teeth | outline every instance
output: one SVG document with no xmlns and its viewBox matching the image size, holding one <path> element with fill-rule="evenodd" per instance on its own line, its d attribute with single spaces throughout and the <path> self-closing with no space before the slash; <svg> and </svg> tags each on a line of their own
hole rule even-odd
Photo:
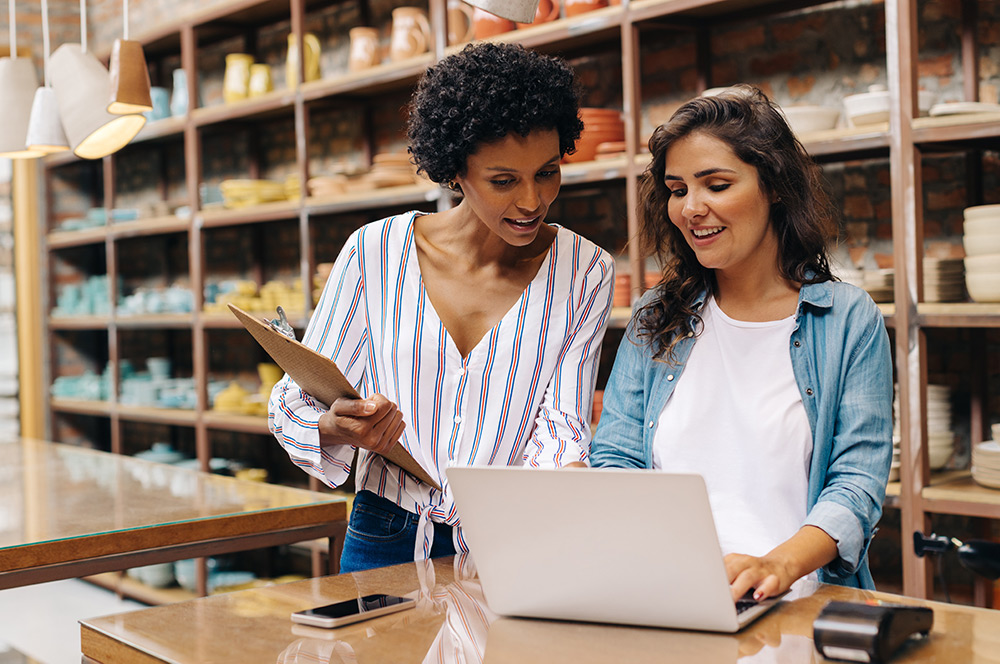
<svg viewBox="0 0 1000 664">
<path fill-rule="evenodd" d="M 692 229 L 694 236 L 700 238 L 707 237 L 721 232 L 724 229 L 720 227 L 714 227 L 716 228 L 698 229 Z"/>
<path fill-rule="evenodd" d="M 527 219 L 509 219 L 510 222 L 519 225 L 531 225 L 536 221 L 537 217 L 533 218 Z"/>
</svg>

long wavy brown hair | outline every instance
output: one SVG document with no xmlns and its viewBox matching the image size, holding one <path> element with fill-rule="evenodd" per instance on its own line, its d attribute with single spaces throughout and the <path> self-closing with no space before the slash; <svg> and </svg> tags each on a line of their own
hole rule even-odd
<svg viewBox="0 0 1000 664">
<path fill-rule="evenodd" d="M 694 304 L 700 293 L 715 290 L 714 271 L 701 266 L 682 233 L 670 220 L 666 206 L 671 195 L 664 181 L 666 154 L 675 141 L 698 131 L 725 142 L 740 160 L 756 168 L 763 193 L 772 201 L 770 220 L 778 237 L 780 274 L 789 281 L 802 284 L 832 280 L 827 253 L 828 242 L 837 234 L 829 197 L 822 183 L 821 171 L 794 135 L 781 113 L 759 88 L 740 84 L 716 96 L 694 98 L 679 108 L 667 123 L 657 128 L 648 143 L 653 158 L 638 182 L 640 239 L 665 268 L 654 298 L 635 313 L 637 336 L 650 344 L 655 358 L 673 362 L 676 343 L 689 329 L 689 321 L 701 321 Z"/>
</svg>

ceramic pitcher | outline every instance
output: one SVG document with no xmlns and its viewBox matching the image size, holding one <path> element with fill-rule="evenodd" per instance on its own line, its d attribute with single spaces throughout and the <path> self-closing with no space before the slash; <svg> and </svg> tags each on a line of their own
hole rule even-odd
<svg viewBox="0 0 1000 664">
<path fill-rule="evenodd" d="M 431 38 L 431 31 L 427 15 L 421 8 L 413 7 L 402 7 L 392 10 L 392 30 L 390 46 L 390 56 L 392 60 L 398 62 L 426 52 L 430 46 Z"/>
<path fill-rule="evenodd" d="M 449 45 L 464 43 L 474 39 L 473 8 L 461 0 L 448 0 L 447 7 L 447 19 L 448 41 Z"/>
<path fill-rule="evenodd" d="M 349 31 L 350 43 L 348 61 L 348 67 L 351 72 L 361 71 L 377 65 L 381 61 L 379 46 L 379 34 L 377 28 L 360 26 L 353 28 Z"/>
<path fill-rule="evenodd" d="M 271 91 L 273 88 L 270 64 L 256 63 L 251 65 L 250 72 L 248 94 L 249 97 L 259 96 Z"/>
<path fill-rule="evenodd" d="M 303 40 L 305 46 L 304 51 L 304 73 L 306 82 L 316 80 L 321 77 L 320 64 L 321 46 L 318 38 L 313 33 L 305 33 Z M 296 88 L 299 78 L 299 51 L 294 33 L 288 35 L 288 47 L 286 63 L 286 84 L 291 89 Z"/>
<path fill-rule="evenodd" d="M 238 53 L 231 53 L 226 56 L 226 65 L 223 83 L 223 98 L 226 103 L 232 103 L 246 98 L 249 92 L 250 68 L 253 63 L 253 55 Z"/>
</svg>

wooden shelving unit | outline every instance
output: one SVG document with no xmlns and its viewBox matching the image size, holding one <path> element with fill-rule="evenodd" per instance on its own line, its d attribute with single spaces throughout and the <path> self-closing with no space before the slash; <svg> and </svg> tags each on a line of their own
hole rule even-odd
<svg viewBox="0 0 1000 664">
<path fill-rule="evenodd" d="M 208 407 L 210 336 L 241 328 L 230 315 L 202 313 L 203 291 L 212 267 L 206 256 L 206 236 L 234 229 L 249 233 L 281 223 L 297 229 L 299 236 L 298 268 L 308 311 L 292 318 L 297 330 L 305 326 L 312 303 L 311 281 L 318 259 L 312 234 L 319 218 L 366 217 L 373 221 L 383 211 L 417 207 L 431 210 L 450 205 L 450 196 L 438 187 L 416 185 L 327 197 L 310 197 L 237 209 L 202 209 L 199 191 L 205 168 L 203 149 L 206 138 L 234 127 L 270 127 L 274 122 L 294 124 L 294 172 L 305 183 L 316 160 L 310 150 L 315 112 L 410 91 L 424 69 L 460 46 L 442 46 L 447 0 L 426 0 L 438 44 L 426 55 L 356 73 L 326 72 L 324 78 L 239 103 L 191 109 L 186 116 L 149 123 L 135 140 L 146 150 L 169 144 L 183 154 L 183 188 L 190 217 L 165 216 L 77 231 L 49 230 L 45 235 L 45 282 L 53 281 L 53 257 L 60 252 L 93 251 L 103 261 L 92 274 L 107 274 L 114 301 L 122 265 L 121 243 L 176 235 L 189 245 L 183 272 L 196 297 L 193 315 L 139 316 L 120 315 L 48 318 L 44 335 L 107 331 L 107 360 L 116 372 L 122 333 L 149 331 L 190 337 L 192 373 L 198 392 L 198 407 L 191 411 L 126 407 L 116 403 L 53 399 L 46 405 L 52 419 L 62 412 L 110 419 L 111 450 L 122 451 L 121 423 L 148 422 L 194 429 L 198 456 L 206 470 L 212 454 L 210 432 L 268 435 L 266 418 L 217 414 Z M 887 505 L 902 510 L 903 588 L 906 594 L 928 597 L 934 592 L 927 560 L 914 557 L 909 533 L 926 529 L 933 512 L 1000 519 L 1000 492 L 973 485 L 966 475 L 946 479 L 929 475 L 925 440 L 927 363 L 926 330 L 934 328 L 1000 328 L 1000 304 L 934 304 L 922 302 L 921 269 L 924 235 L 920 179 L 920 155 L 937 151 L 996 149 L 1000 144 L 1000 113 L 918 119 L 916 111 L 919 30 L 916 0 L 884 0 L 886 52 L 893 115 L 886 125 L 821 132 L 801 137 L 808 150 L 822 163 L 885 158 L 889 163 L 895 265 L 895 303 L 880 305 L 888 325 L 894 332 L 896 373 L 900 384 L 903 479 L 889 486 Z M 621 56 L 621 102 L 626 120 L 626 154 L 620 158 L 564 166 L 564 192 L 601 186 L 623 188 L 626 209 L 621 235 L 636 236 L 637 180 L 649 158 L 642 151 L 643 78 L 640 46 L 663 28 L 680 26 L 697 37 L 694 47 L 699 89 L 712 85 L 708 33 L 720 23 L 770 16 L 823 3 L 818 0 L 623 0 L 618 5 L 496 37 L 550 53 L 602 51 Z M 189 99 L 198 100 L 199 52 L 224 39 L 243 38 L 248 49 L 253 49 L 255 30 L 287 21 L 293 33 L 303 33 L 307 14 L 338 3 L 301 0 L 233 0 L 140 35 L 150 59 L 176 59 L 186 71 Z M 116 191 L 117 154 L 94 166 L 93 204 L 113 208 L 120 192 Z M 981 390 L 974 396 L 972 436 L 983 435 L 989 420 Z M 636 242 L 627 243 L 632 283 L 644 283 L 644 261 Z M 977 63 L 962 55 L 967 100 L 976 100 Z M 81 165 L 73 156 L 57 155 L 44 162 L 49 175 Z M 963 54 L 976 54 L 975 29 L 963 32 Z M 610 326 L 623 327 L 630 317 L 628 308 L 615 308 Z M 254 155 L 245 177 L 258 177 L 262 166 Z M 961 0 L 968 12 L 978 0 Z M 374 141 L 368 140 L 366 158 L 371 156 Z"/>
</svg>

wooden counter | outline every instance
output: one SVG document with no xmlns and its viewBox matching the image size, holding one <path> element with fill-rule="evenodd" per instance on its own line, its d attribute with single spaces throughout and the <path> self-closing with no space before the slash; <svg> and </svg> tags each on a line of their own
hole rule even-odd
<svg viewBox="0 0 1000 664">
<path fill-rule="evenodd" d="M 81 637 L 84 660 L 103 664 L 168 662 L 180 664 L 359 662 L 364 663 L 485 662 L 493 664 L 619 662 L 667 662 L 707 664 L 734 664 L 737 660 L 794 664 L 825 661 L 813 650 L 812 623 L 825 602 L 834 599 L 857 601 L 875 599 L 934 607 L 935 625 L 930 637 L 909 645 L 893 663 L 992 664 L 1000 662 L 1000 612 L 816 584 L 807 585 L 802 598 L 784 602 L 737 635 L 729 635 L 497 617 L 488 609 L 476 579 L 461 579 L 450 557 L 434 561 L 315 579 L 199 599 L 183 603 L 83 621 Z M 417 608 L 333 630 L 294 625 L 288 616 L 294 611 L 377 592 L 417 597 Z"/>
<path fill-rule="evenodd" d="M 216 475 L 68 445 L 26 439 L 0 442 L 0 589 L 189 558 L 291 543 L 325 537 L 339 548 L 346 525 L 346 501 L 338 496 Z M 330 558 L 332 565 L 339 559 L 335 552 Z"/>
</svg>

